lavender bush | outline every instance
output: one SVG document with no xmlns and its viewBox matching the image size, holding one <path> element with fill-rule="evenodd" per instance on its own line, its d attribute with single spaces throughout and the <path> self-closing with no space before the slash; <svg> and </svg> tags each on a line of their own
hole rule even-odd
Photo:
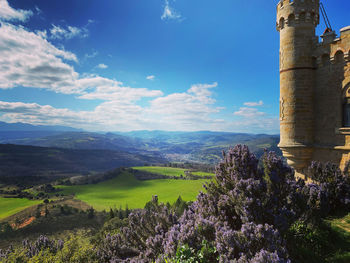
<svg viewBox="0 0 350 263">
<path fill-rule="evenodd" d="M 237 145 L 227 153 L 217 167 L 215 179 L 203 186 L 206 191 L 199 194 L 196 201 L 186 207 L 180 198 L 173 208 L 169 205 L 159 204 L 156 196 L 142 209 L 133 211 L 125 222 L 119 222 L 120 229 L 106 235 L 96 243 L 93 254 L 83 253 L 86 262 L 131 262 L 206 263 L 221 262 L 244 263 L 286 263 L 291 262 L 287 249 L 289 245 L 286 241 L 295 240 L 290 235 L 298 232 L 296 226 L 307 227 L 338 209 L 349 211 L 350 182 L 348 177 L 335 167 L 329 164 L 323 165 L 314 162 L 310 168 L 310 174 L 315 183 L 307 184 L 301 179 L 296 180 L 293 172 L 276 154 L 266 152 L 262 159 L 261 164 L 246 146 Z M 54 254 L 66 247 L 62 242 L 54 242 L 42 237 L 34 244 L 24 243 L 29 258 L 44 249 Z M 0 251 L 0 257 L 6 257 L 13 252 Z"/>
<path fill-rule="evenodd" d="M 284 189 L 293 189 L 293 186 L 285 186 L 293 177 L 292 171 L 284 165 L 282 161 L 273 154 L 268 154 L 265 158 L 265 169 L 259 168 L 258 161 L 254 155 L 250 153 L 247 147 L 238 145 L 224 156 L 224 160 L 218 165 L 215 180 L 205 185 L 206 193 L 200 193 L 194 203 L 178 218 L 163 205 L 157 206 L 158 209 L 138 211 L 129 216 L 129 225 L 121 230 L 119 234 L 107 237 L 99 252 L 101 260 L 113 262 L 164 262 L 165 258 L 176 260 L 176 257 L 184 257 L 184 253 L 180 253 L 185 246 L 188 251 L 196 251 L 197 255 L 187 255 L 194 258 L 199 262 L 200 252 L 206 255 L 206 259 L 210 262 L 260 262 L 265 258 L 271 258 L 272 262 L 289 262 L 287 253 L 280 231 L 288 227 L 288 223 L 295 214 L 286 203 L 292 199 Z M 280 173 L 281 177 L 277 178 Z M 273 201 L 269 200 L 273 197 Z"/>
<path fill-rule="evenodd" d="M 59 250 L 62 250 L 64 243 L 62 240 L 56 240 L 58 241 L 51 240 L 47 237 L 43 235 L 39 235 L 41 236 L 34 242 L 30 242 L 27 240 L 22 241 L 22 245 L 26 252 L 27 258 L 31 258 L 38 254 L 43 250 L 47 250 L 51 253 L 55 253 Z"/>
<path fill-rule="evenodd" d="M 323 164 L 318 162 L 312 162 L 312 163 L 309 169 L 311 179 L 318 184 L 318 187 L 324 191 L 327 196 L 328 200 L 329 210 L 334 213 L 338 210 L 349 211 L 350 209 L 350 178 L 348 172 L 348 166 L 345 170 L 345 173 L 341 172 L 338 166 L 330 163 Z"/>
</svg>

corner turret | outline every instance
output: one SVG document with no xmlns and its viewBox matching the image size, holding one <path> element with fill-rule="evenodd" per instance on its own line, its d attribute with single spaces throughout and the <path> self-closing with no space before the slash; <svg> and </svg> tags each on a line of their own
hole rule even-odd
<svg viewBox="0 0 350 263">
<path fill-rule="evenodd" d="M 294 168 L 297 174 L 305 175 L 311 160 L 313 151 L 314 135 L 314 101 L 315 71 L 316 58 L 313 55 L 313 51 L 318 42 L 315 33 L 315 29 L 319 22 L 319 0 L 281 0 L 277 6 L 277 29 L 280 33 L 280 137 L 281 135 L 279 146 L 287 160 L 288 164 Z"/>
</svg>

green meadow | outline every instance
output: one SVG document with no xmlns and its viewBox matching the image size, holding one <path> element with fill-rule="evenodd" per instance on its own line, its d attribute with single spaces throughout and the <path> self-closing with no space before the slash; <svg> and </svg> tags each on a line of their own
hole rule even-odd
<svg viewBox="0 0 350 263">
<path fill-rule="evenodd" d="M 30 200 L 23 198 L 1 198 L 0 196 L 0 220 L 7 217 L 17 213 L 21 211 L 26 208 L 30 207 L 39 203 L 43 201 L 37 201 Z"/>
<path fill-rule="evenodd" d="M 215 176 L 215 174 L 214 173 L 204 172 L 199 171 L 195 172 L 190 172 L 194 175 L 201 176 Z"/>
<path fill-rule="evenodd" d="M 182 175 L 184 176 L 187 169 L 179 168 L 168 167 L 150 166 L 144 166 L 140 167 L 131 167 L 136 170 L 144 171 L 156 174 L 160 174 L 162 175 L 179 177 Z M 215 175 L 213 173 L 201 172 L 192 172 L 192 174 L 200 176 L 211 176 Z"/>
<path fill-rule="evenodd" d="M 134 178 L 134 176 L 128 173 L 124 173 L 115 178 L 98 184 L 67 186 L 59 186 L 62 190 L 64 194 L 75 194 L 75 198 L 84 201 L 99 211 L 113 207 L 119 208 L 121 205 L 124 209 L 127 204 L 129 208 L 143 208 L 148 201 L 150 201 L 153 195 L 157 195 L 160 202 L 175 202 L 179 195 L 185 200 L 188 201 L 194 200 L 200 191 L 205 188 L 202 187 L 206 180 L 177 180 L 171 179 L 151 180 L 141 181 Z"/>
<path fill-rule="evenodd" d="M 141 167 L 131 167 L 135 170 L 138 170 L 152 173 L 157 174 L 159 174 L 167 176 L 171 176 L 180 177 L 182 174 L 184 177 L 186 169 L 180 168 L 167 167 L 149 166 L 143 166 Z"/>
</svg>

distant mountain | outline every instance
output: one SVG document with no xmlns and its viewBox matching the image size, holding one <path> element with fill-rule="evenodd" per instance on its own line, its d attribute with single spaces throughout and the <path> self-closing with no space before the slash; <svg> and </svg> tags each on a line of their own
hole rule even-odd
<svg viewBox="0 0 350 263">
<path fill-rule="evenodd" d="M 66 132 L 37 138 L 27 138 L 12 140 L 7 141 L 10 143 L 22 145 L 28 145 L 46 147 L 55 147 L 73 149 L 98 149 L 118 151 L 139 152 L 147 152 L 147 146 L 142 139 L 135 138 L 112 133 L 104 134 L 95 133 L 89 132 Z"/>
<path fill-rule="evenodd" d="M 117 151 L 124 151 L 136 154 L 160 155 L 171 161 L 216 163 L 221 159 L 222 151 L 232 147 L 237 144 L 246 144 L 259 158 L 263 153 L 265 148 L 276 152 L 281 155 L 281 153 L 277 146 L 279 139 L 279 135 L 270 135 L 260 134 L 260 135 L 236 133 L 203 131 L 197 132 L 178 132 L 156 131 L 136 131 L 124 133 L 111 133 L 103 134 L 87 132 L 66 132 L 38 138 L 27 138 L 7 141 L 15 144 L 65 148 L 72 149 L 101 149 Z"/>
<path fill-rule="evenodd" d="M 51 136 L 59 134 L 63 132 L 78 132 L 83 130 L 62 126 L 44 126 L 40 125 L 36 126 L 28 124 L 22 123 L 12 123 L 0 122 L 0 143 L 7 143 L 12 140 L 21 139 L 28 139 L 39 138 L 47 136 Z"/>
<path fill-rule="evenodd" d="M 0 131 L 4 132 L 5 131 L 52 131 L 61 132 L 65 131 L 65 132 L 69 131 L 73 131 L 77 132 L 78 131 L 82 131 L 82 129 L 78 129 L 70 127 L 62 126 L 50 126 L 38 125 L 34 125 L 23 123 L 12 123 L 0 122 Z"/>
<path fill-rule="evenodd" d="M 138 166 L 146 164 L 163 163 L 167 161 L 162 158 L 155 156 L 150 156 L 138 154 L 133 154 L 121 151 L 99 150 L 84 150 L 40 147 L 5 144 L 0 144 L 0 176 L 35 176 L 68 175 L 77 173 L 81 174 L 85 173 L 107 171 L 119 167 L 125 167 Z"/>
</svg>

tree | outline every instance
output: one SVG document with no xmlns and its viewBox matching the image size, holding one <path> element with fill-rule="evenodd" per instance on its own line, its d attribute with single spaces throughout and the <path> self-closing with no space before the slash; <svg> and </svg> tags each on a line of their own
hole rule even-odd
<svg viewBox="0 0 350 263">
<path fill-rule="evenodd" d="M 112 208 L 110 208 L 109 217 L 110 218 L 114 218 L 115 216 L 114 212 Z"/>
<path fill-rule="evenodd" d="M 93 207 L 89 208 L 87 211 L 87 215 L 88 219 L 90 219 L 94 218 L 95 214 L 95 209 L 94 211 Z"/>
</svg>

